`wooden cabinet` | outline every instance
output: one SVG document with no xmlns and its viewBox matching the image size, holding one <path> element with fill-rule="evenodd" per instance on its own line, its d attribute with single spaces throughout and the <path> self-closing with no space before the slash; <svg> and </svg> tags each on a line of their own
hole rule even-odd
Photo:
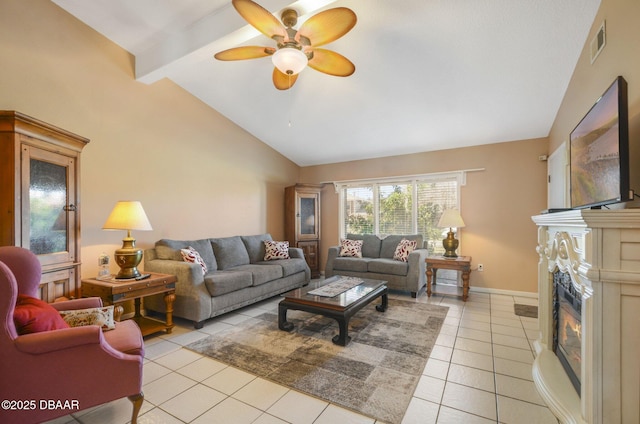
<svg viewBox="0 0 640 424">
<path fill-rule="evenodd" d="M 80 153 L 89 140 L 15 111 L 0 111 L 0 245 L 13 245 L 30 249 L 37 255 L 42 265 L 43 273 L 40 289 L 40 299 L 50 302 L 61 297 L 79 297 L 80 276 Z"/>
<path fill-rule="evenodd" d="M 289 242 L 290 246 L 301 248 L 305 254 L 305 258 L 311 270 L 312 279 L 320 277 L 319 251 L 320 245 L 320 225 L 321 221 L 320 210 L 320 204 L 322 185 L 300 184 L 285 188 L 285 237 Z"/>
</svg>

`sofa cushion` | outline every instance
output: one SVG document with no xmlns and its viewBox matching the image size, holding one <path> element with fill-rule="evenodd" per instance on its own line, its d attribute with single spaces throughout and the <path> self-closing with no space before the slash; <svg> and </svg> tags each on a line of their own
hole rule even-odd
<svg viewBox="0 0 640 424">
<path fill-rule="evenodd" d="M 264 261 L 281 260 L 290 258 L 289 253 L 289 241 L 264 241 L 265 249 Z"/>
<path fill-rule="evenodd" d="M 217 271 L 208 273 L 204 278 L 204 281 L 207 288 L 212 297 L 218 296 L 245 288 L 251 286 L 253 281 L 251 272 L 235 270 L 233 271 Z"/>
<path fill-rule="evenodd" d="M 408 272 L 408 263 L 396 260 L 383 258 L 379 258 L 377 259 L 373 259 L 368 262 L 368 272 L 383 274 L 397 275 L 400 276 L 406 276 Z"/>
<path fill-rule="evenodd" d="M 340 270 L 346 271 L 359 272 L 367 272 L 367 263 L 373 259 L 366 258 L 340 257 L 336 257 L 334 260 L 334 264 L 333 268 L 338 274 Z"/>
<path fill-rule="evenodd" d="M 245 246 L 240 236 L 235 236 L 231 237 L 210 239 L 218 265 L 218 269 L 223 270 L 229 269 L 241 265 L 246 265 L 250 263 L 249 255 Z"/>
<path fill-rule="evenodd" d="M 402 239 L 413 240 L 417 241 L 417 246 L 422 246 L 423 242 L 421 241 L 423 240 L 422 235 L 390 235 L 382 239 L 380 253 L 379 257 L 382 258 L 392 259 L 394 255 L 396 249 L 398 245 Z"/>
<path fill-rule="evenodd" d="M 272 236 L 268 233 L 264 234 L 249 236 L 241 236 L 242 241 L 244 244 L 249 256 L 250 263 L 255 263 L 264 260 L 265 250 L 264 241 L 272 241 Z"/>
<path fill-rule="evenodd" d="M 236 270 L 243 271 L 251 273 L 252 277 L 252 285 L 257 286 L 283 277 L 283 268 L 278 264 L 274 264 L 271 263 L 267 264 L 263 264 L 259 265 L 255 264 L 242 265 L 235 268 Z"/>
<path fill-rule="evenodd" d="M 363 240 L 362 251 L 362 256 L 365 257 L 376 258 L 380 257 L 381 239 L 377 235 L 369 234 L 347 234 L 347 239 L 358 240 Z"/>
<path fill-rule="evenodd" d="M 163 239 L 156 242 L 155 248 L 158 259 L 165 259 L 181 261 L 183 260 L 180 250 L 186 248 L 193 247 L 200 255 L 207 267 L 208 271 L 214 271 L 218 269 L 218 265 L 209 239 L 189 240 L 179 240 Z"/>
<path fill-rule="evenodd" d="M 415 250 L 417 246 L 417 241 L 413 240 L 408 240 L 403 238 L 397 246 L 394 254 L 393 259 L 404 262 L 408 262 L 409 254 Z"/>
<path fill-rule="evenodd" d="M 282 267 L 283 273 L 283 277 L 287 277 L 298 273 L 303 272 L 307 269 L 307 265 L 305 259 L 301 258 L 291 258 L 289 259 L 278 260 L 277 262 L 269 261 L 257 262 L 258 265 L 266 264 L 267 265 L 276 264 Z"/>
<path fill-rule="evenodd" d="M 363 240 L 340 239 L 340 249 L 339 256 L 344 257 L 349 257 L 362 258 L 362 248 Z"/>
</svg>

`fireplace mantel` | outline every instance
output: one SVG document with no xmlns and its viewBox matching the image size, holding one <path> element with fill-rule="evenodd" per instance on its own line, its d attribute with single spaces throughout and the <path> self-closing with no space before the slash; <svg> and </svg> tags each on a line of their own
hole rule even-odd
<svg viewBox="0 0 640 424">
<path fill-rule="evenodd" d="M 540 257 L 538 274 L 540 338 L 535 342 L 536 357 L 532 372 L 536 388 L 554 414 L 564 423 L 615 423 L 640 423 L 640 209 L 621 209 L 617 210 L 577 210 L 534 216 L 533 221 L 538 225 L 538 242 L 537 251 Z M 582 298 L 581 391 L 577 393 L 552 349 L 553 329 L 552 305 L 553 291 L 552 272 L 557 269 L 570 274 L 572 283 Z"/>
</svg>

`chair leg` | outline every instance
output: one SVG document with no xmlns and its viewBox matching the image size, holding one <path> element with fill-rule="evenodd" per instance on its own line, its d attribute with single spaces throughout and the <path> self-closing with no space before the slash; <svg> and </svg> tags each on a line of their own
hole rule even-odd
<svg viewBox="0 0 640 424">
<path fill-rule="evenodd" d="M 132 402 L 133 406 L 133 410 L 132 415 L 131 424 L 137 424 L 137 419 L 138 415 L 143 403 L 144 399 L 144 395 L 141 391 L 140 393 L 136 395 L 128 396 L 128 399 Z"/>
</svg>

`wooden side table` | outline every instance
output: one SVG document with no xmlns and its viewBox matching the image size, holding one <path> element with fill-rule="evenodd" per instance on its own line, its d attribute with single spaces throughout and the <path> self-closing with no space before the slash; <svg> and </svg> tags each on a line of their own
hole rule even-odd
<svg viewBox="0 0 640 424">
<path fill-rule="evenodd" d="M 446 269 L 460 271 L 462 275 L 463 285 L 463 301 L 466 301 L 468 297 L 469 287 L 469 278 L 471 270 L 471 257 L 467 256 L 463 256 L 454 258 L 446 258 L 443 256 L 426 257 L 427 296 L 430 297 L 432 292 L 431 288 L 432 284 L 432 276 L 435 285 L 436 274 L 438 269 Z"/>
<path fill-rule="evenodd" d="M 172 316 L 175 293 L 176 276 L 167 274 L 149 273 L 151 277 L 141 280 L 133 280 L 119 281 L 114 279 L 108 280 L 82 279 L 82 295 L 86 297 L 99 296 L 105 305 L 114 305 L 114 319 L 119 322 L 124 310 L 122 303 L 133 299 L 135 303 L 135 314 L 133 318 L 140 328 L 143 336 L 161 331 L 171 332 L 174 326 Z M 141 314 L 141 299 L 145 297 L 164 293 L 164 299 L 166 303 L 166 321 L 164 322 L 146 317 Z"/>
</svg>

